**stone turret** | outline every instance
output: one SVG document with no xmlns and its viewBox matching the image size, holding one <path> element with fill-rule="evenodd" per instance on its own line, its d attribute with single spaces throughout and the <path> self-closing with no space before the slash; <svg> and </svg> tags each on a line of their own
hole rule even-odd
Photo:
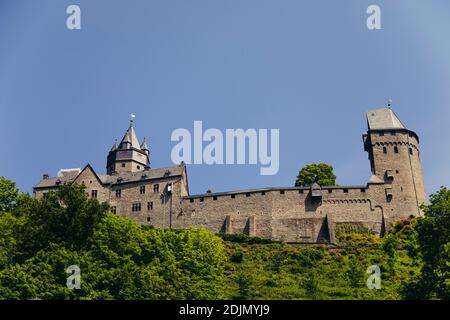
<svg viewBox="0 0 450 320">
<path fill-rule="evenodd" d="M 410 215 L 421 215 L 420 205 L 426 202 L 426 197 L 420 159 L 419 143 L 419 139 L 416 133 L 406 128 L 390 107 L 371 110 L 367 112 L 368 131 L 363 136 L 365 152 L 367 150 L 369 156 L 372 172 L 379 180 L 384 181 L 387 186 L 385 192 L 386 201 L 391 208 L 392 214 L 397 218 L 403 218 Z"/>
<path fill-rule="evenodd" d="M 107 159 L 107 174 L 113 174 L 127 172 L 137 172 L 142 171 L 149 166 L 149 151 L 145 141 L 140 145 L 133 126 L 133 121 L 131 121 L 130 125 L 118 146 L 114 144 L 109 153 Z"/>
</svg>

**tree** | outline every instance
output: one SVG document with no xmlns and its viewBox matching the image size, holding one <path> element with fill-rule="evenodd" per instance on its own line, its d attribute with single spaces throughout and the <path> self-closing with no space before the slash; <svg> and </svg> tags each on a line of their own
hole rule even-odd
<svg viewBox="0 0 450 320">
<path fill-rule="evenodd" d="M 19 198 L 19 194 L 15 183 L 12 181 L 0 176 L 0 213 L 12 210 Z"/>
<path fill-rule="evenodd" d="M 314 163 L 306 165 L 300 170 L 298 175 L 296 179 L 295 186 L 298 187 L 303 186 L 303 187 L 312 185 L 313 183 L 317 183 L 322 186 L 335 186 L 336 177 L 333 171 L 333 167 L 324 163 L 315 164 Z"/>
<path fill-rule="evenodd" d="M 423 260 L 423 266 L 419 277 L 406 285 L 403 291 L 403 295 L 407 298 L 422 299 L 435 298 L 446 299 L 450 299 L 450 197 L 450 190 L 442 186 L 438 192 L 430 196 L 430 204 L 427 206 L 423 206 L 425 216 L 417 221 L 417 239 L 419 246 L 419 250 Z"/>
<path fill-rule="evenodd" d="M 226 258 L 223 242 L 221 238 L 204 229 L 196 230 L 186 229 L 182 230 L 160 229 L 145 227 L 126 217 L 121 217 L 108 213 L 108 205 L 87 197 L 83 187 L 75 184 L 67 184 L 60 187 L 57 191 L 49 192 L 41 199 L 29 199 L 25 202 L 17 201 L 13 213 L 3 211 L 0 215 L 0 299 L 221 299 L 224 294 L 224 266 Z M 73 264 L 81 269 L 81 288 L 76 290 L 69 289 L 66 284 L 68 275 L 66 269 Z"/>
</svg>

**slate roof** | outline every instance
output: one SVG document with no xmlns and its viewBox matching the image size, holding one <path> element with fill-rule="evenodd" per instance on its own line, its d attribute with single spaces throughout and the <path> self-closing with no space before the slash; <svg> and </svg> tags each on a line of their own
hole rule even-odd
<svg viewBox="0 0 450 320">
<path fill-rule="evenodd" d="M 126 142 L 131 143 L 131 147 L 135 148 L 136 149 L 140 149 L 140 145 L 136 134 L 133 126 L 131 124 L 130 126 L 122 139 L 122 143 Z"/>
<path fill-rule="evenodd" d="M 407 129 L 396 115 L 392 109 L 388 108 L 382 108 L 380 109 L 374 109 L 367 111 L 367 118 L 369 131 L 370 130 L 394 129 Z"/>
<path fill-rule="evenodd" d="M 148 152 L 148 149 L 149 151 L 148 146 L 146 142 L 146 139 L 144 138 L 143 142 L 140 147 L 140 149 L 145 151 L 146 149 Z"/>
<path fill-rule="evenodd" d="M 61 182 L 61 184 L 72 181 L 78 176 L 79 172 L 78 172 L 72 171 L 74 172 L 67 173 L 60 177 L 50 177 L 46 179 L 42 179 L 35 187 L 36 188 L 42 188 L 55 187 L 59 185 L 57 182 Z"/>
<path fill-rule="evenodd" d="M 99 179 L 101 180 L 102 184 L 122 184 L 135 182 L 145 180 L 149 180 L 165 178 L 170 177 L 181 176 L 183 171 L 183 166 L 179 165 L 181 166 L 165 167 L 166 168 L 148 169 L 143 171 L 131 173 L 123 173 L 112 175 L 98 175 Z M 76 179 L 79 173 L 75 172 L 70 172 L 65 175 L 61 177 L 50 177 L 46 179 L 42 179 L 34 188 L 49 188 L 58 186 L 58 181 L 62 184 L 73 181 Z"/>
</svg>

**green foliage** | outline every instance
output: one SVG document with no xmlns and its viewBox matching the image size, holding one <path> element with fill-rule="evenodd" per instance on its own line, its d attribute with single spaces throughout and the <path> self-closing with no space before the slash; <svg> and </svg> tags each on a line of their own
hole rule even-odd
<svg viewBox="0 0 450 320">
<path fill-rule="evenodd" d="M 250 236 L 243 234 L 219 234 L 220 237 L 225 241 L 226 241 L 245 244 L 263 244 L 276 243 L 279 241 L 275 241 L 270 239 L 251 236 Z"/>
<path fill-rule="evenodd" d="M 8 180 L 2 176 L 0 176 L 0 213 L 12 210 L 16 204 L 19 198 L 19 194 L 16 185 L 13 181 L 9 180 Z"/>
<path fill-rule="evenodd" d="M 430 205 L 424 208 L 425 217 L 405 219 L 394 225 L 384 239 L 380 239 L 361 226 L 345 224 L 335 226 L 339 247 L 329 247 L 321 245 L 299 246 L 243 235 L 215 235 L 204 229 L 171 230 L 142 226 L 127 218 L 110 214 L 108 206 L 87 197 L 83 188 L 76 185 L 66 185 L 39 200 L 18 194 L 13 183 L 2 181 L 4 186 L 2 198 L 4 211 L 0 211 L 0 299 L 398 299 L 449 298 L 450 224 L 450 191 L 444 188 L 431 197 Z M 383 285 L 380 290 L 366 288 L 367 268 L 374 265 L 380 267 Z M 65 270 L 73 264 L 81 268 L 81 289 L 70 290 L 66 285 L 68 275 Z"/>
<path fill-rule="evenodd" d="M 87 197 L 82 187 L 73 184 L 62 186 L 58 191 L 50 192 L 41 200 L 29 199 L 20 205 L 15 214 L 4 212 L 0 215 L 0 299 L 218 299 L 223 298 L 224 266 L 227 259 L 222 239 L 205 230 L 168 230 L 142 227 L 134 221 L 107 213 L 109 209 L 107 204 L 101 204 Z M 81 289 L 70 290 L 66 285 L 68 275 L 65 270 L 72 265 L 78 265 L 81 270 Z"/>
<path fill-rule="evenodd" d="M 416 233 L 418 248 L 423 261 L 423 266 L 421 272 L 413 281 L 406 284 L 403 293 L 406 298 L 415 299 L 426 299 L 431 298 L 450 299 L 450 190 L 442 186 L 438 193 L 430 195 L 430 204 L 423 207 L 425 216 L 417 221 Z"/>
<path fill-rule="evenodd" d="M 344 223 L 340 223 L 336 225 L 335 232 L 335 236 L 338 244 L 343 245 L 379 245 L 381 241 L 377 235 L 370 233 L 369 229 L 363 226 L 354 224 Z"/>
<path fill-rule="evenodd" d="M 296 187 L 303 186 L 303 187 L 312 185 L 315 182 L 322 186 L 335 186 L 336 177 L 333 171 L 333 167 L 325 163 L 321 163 L 317 164 L 314 163 L 306 165 L 300 170 L 296 179 L 295 185 Z"/>
</svg>

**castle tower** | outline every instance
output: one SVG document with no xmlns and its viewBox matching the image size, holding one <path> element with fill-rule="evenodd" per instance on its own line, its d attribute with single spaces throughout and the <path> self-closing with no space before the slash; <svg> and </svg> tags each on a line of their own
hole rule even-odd
<svg viewBox="0 0 450 320">
<path fill-rule="evenodd" d="M 419 139 L 416 133 L 406 128 L 403 124 L 391 109 L 390 105 L 386 108 L 370 110 L 367 113 L 368 132 L 363 134 L 364 148 L 368 152 L 372 173 L 386 184 L 384 197 L 385 196 L 392 215 L 402 218 L 412 215 L 416 216 L 421 215 L 420 205 L 426 202 L 426 197 L 420 159 L 419 143 Z"/>
<path fill-rule="evenodd" d="M 133 120 L 131 120 L 130 125 L 119 145 L 114 144 L 109 153 L 107 159 L 107 174 L 114 174 L 126 172 L 137 172 L 142 171 L 149 166 L 149 151 L 144 138 L 142 145 L 139 144 L 133 125 Z"/>
</svg>

